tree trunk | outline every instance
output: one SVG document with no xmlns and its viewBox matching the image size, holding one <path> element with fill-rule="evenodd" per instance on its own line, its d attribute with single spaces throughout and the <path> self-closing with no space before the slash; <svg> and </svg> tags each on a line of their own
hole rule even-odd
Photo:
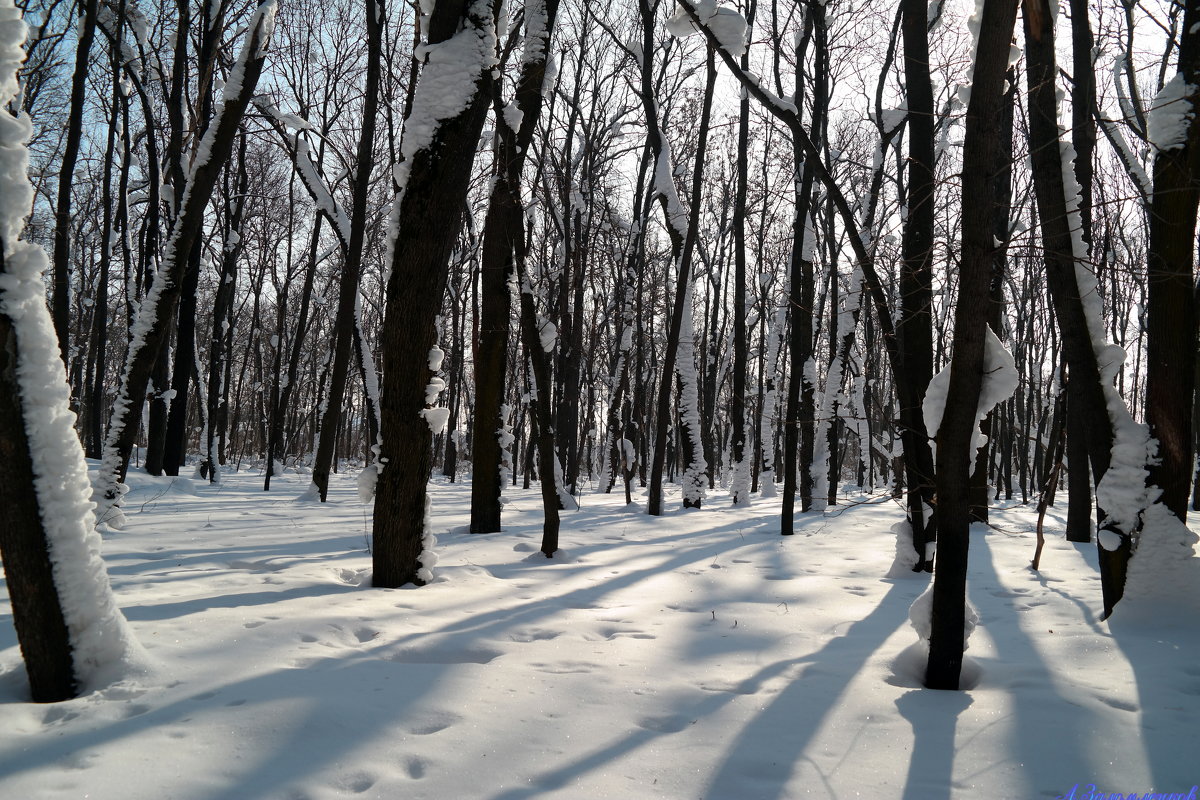
<svg viewBox="0 0 1200 800">
<path fill-rule="evenodd" d="M 72 192 L 74 173 L 82 140 L 84 107 L 90 48 L 95 34 L 99 2 L 95 0 L 82 0 L 82 17 L 78 29 L 75 65 L 72 81 L 69 112 L 62 159 L 59 169 L 58 195 L 56 199 L 53 260 L 53 320 L 64 364 L 69 366 L 70 331 L 70 252 Z"/>
<path fill-rule="evenodd" d="M 1189 495 L 1194 473 L 1192 419 L 1195 372 L 1187 367 L 1197 350 L 1195 298 L 1193 294 L 1197 212 L 1200 195 L 1200 120 L 1196 112 L 1200 90 L 1200 4 L 1189 2 L 1185 7 L 1180 46 L 1178 74 L 1158 97 L 1161 104 L 1170 87 L 1181 80 L 1188 88 L 1185 96 L 1174 101 L 1178 104 L 1190 104 L 1191 118 L 1185 132 L 1167 146 L 1160 146 L 1155 157 L 1149 221 L 1146 394 L 1146 417 L 1152 437 L 1158 441 L 1158 462 L 1150 462 L 1148 481 L 1162 490 L 1160 501 L 1186 525 Z M 1156 114 L 1171 113 L 1174 109 L 1156 110 Z"/>
<path fill-rule="evenodd" d="M 498 116 L 506 121 L 498 126 L 497 168 L 484 224 L 480 271 L 481 281 L 481 301 L 478 346 L 475 361 L 475 413 L 473 419 L 472 486 L 470 531 L 475 534 L 501 531 L 502 455 L 504 451 L 500 438 L 504 424 L 500 410 L 504 404 L 511 307 L 510 283 L 514 274 L 514 249 L 519 238 L 524 237 L 524 212 L 521 200 L 521 174 L 543 105 L 543 90 L 550 39 L 557 13 L 558 0 L 545 0 L 544 15 L 536 18 L 545 28 L 526 24 L 528 40 L 513 100 L 520 112 L 519 128 L 514 130 L 501 109 Z M 494 99 L 497 110 L 502 108 L 499 94 Z M 551 398 L 547 394 L 541 405 L 546 406 Z"/>
<path fill-rule="evenodd" d="M 339 286 L 338 302 L 335 321 L 335 348 L 328 395 L 321 424 L 322 435 L 319 439 L 313 465 L 312 480 L 318 491 L 322 503 L 327 499 L 330 470 L 347 379 L 353 342 L 357 328 L 356 320 L 357 296 L 359 290 L 370 178 L 374 163 L 374 138 L 379 99 L 379 86 L 382 40 L 383 0 L 366 0 L 367 66 L 362 126 L 357 151 L 355 180 L 353 189 L 349 240 Z M 441 304 L 440 293 L 431 306 L 435 315 Z"/>
<path fill-rule="evenodd" d="M 441 120 L 431 117 L 445 64 L 426 62 L 417 84 L 403 146 L 408 158 L 401 166 L 401 195 L 395 202 L 389 235 L 392 257 L 381 346 L 382 367 L 380 471 L 375 501 L 373 560 L 373 586 L 396 587 L 409 583 L 424 584 L 430 575 L 419 558 L 424 546 L 427 484 L 431 470 L 431 428 L 425 413 L 431 377 L 430 353 L 435 341 L 435 320 L 445 292 L 450 258 L 460 227 L 472 165 L 491 94 L 490 73 L 492 53 L 486 43 L 494 31 L 496 10 L 481 0 L 440 0 L 428 21 L 428 41 L 435 46 L 455 36 L 478 36 L 480 43 L 470 54 L 478 63 L 454 65 L 474 78 L 472 88 L 464 93 L 465 104 L 455 116 Z"/>
<path fill-rule="evenodd" d="M 933 376 L 932 269 L 935 212 L 935 187 L 934 110 L 928 46 L 928 4 L 921 0 L 902 0 L 902 25 L 909 148 L 907 209 L 903 234 L 899 289 L 900 312 L 896 332 L 902 381 L 897 375 L 896 387 L 904 460 L 908 515 L 918 559 L 913 571 L 932 571 L 932 555 L 927 546 L 937 538 L 938 525 L 931 510 L 937 506 L 933 494 L 934 462 L 929 442 L 932 432 L 926 431 L 922 409 L 925 391 Z"/>
<path fill-rule="evenodd" d="M 993 185 L 988 177 L 1000 146 L 1003 83 L 1016 16 L 1017 0 L 985 0 L 981 14 L 963 147 L 962 194 L 962 241 L 958 299 L 955 310 L 953 352 L 944 414 L 937 435 L 938 442 L 936 467 L 939 525 L 937 565 L 933 586 L 931 636 L 925 686 L 935 689 L 958 689 L 963 657 L 970 502 L 971 444 L 978 422 L 977 411 L 984 374 L 989 296 L 993 269 Z"/>
</svg>

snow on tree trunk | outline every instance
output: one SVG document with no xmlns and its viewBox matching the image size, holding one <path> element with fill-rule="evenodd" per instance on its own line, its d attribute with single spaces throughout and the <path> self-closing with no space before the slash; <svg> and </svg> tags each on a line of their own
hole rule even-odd
<svg viewBox="0 0 1200 800">
<path fill-rule="evenodd" d="M 0 112 L 0 332 L 3 350 L 0 354 L 0 441 L 0 503 L 5 509 L 5 523 L 0 528 L 0 543 L 16 626 L 35 700 L 54 702 L 117 680 L 147 664 L 114 600 L 100 552 L 100 536 L 95 532 L 87 468 L 74 424 L 66 375 L 45 296 L 44 275 L 50 263 L 42 247 L 19 240 L 34 197 L 28 177 L 28 151 L 25 144 L 33 130 L 28 116 Z M 25 25 L 11 0 L 0 0 L 0 107 L 6 109 L 19 92 L 17 71 L 24 58 Z M 49 652 L 57 663 L 34 661 Z M 52 636 L 60 640 L 48 650 L 45 645 Z"/>
<path fill-rule="evenodd" d="M 119 529 L 126 521 L 120 507 L 122 486 L 141 417 L 144 397 L 158 356 L 167 345 L 170 321 L 180 300 L 181 284 L 193 242 L 201 231 L 205 211 L 219 174 L 232 149 L 235 136 L 261 74 L 266 47 L 274 27 L 275 0 L 266 0 L 257 8 L 249 22 L 245 42 L 224 86 L 222 103 L 198 145 L 190 167 L 179 212 L 166 245 L 163 260 L 130 328 L 130 342 L 95 487 L 98 521 Z"/>
<path fill-rule="evenodd" d="M 492 4 L 484 0 L 457 2 L 442 0 L 433 7 L 428 22 L 428 43 L 421 48 L 424 58 L 409 113 L 403 125 L 402 161 L 392 170 L 399 189 L 390 215 L 387 242 L 386 310 L 380 348 L 383 383 L 380 399 L 380 449 L 373 529 L 373 586 L 390 588 L 427 582 L 430 564 L 423 562 L 427 532 L 427 483 L 431 473 L 432 427 L 445 424 L 445 415 L 432 413 L 427 398 L 431 382 L 430 353 L 436 341 L 436 319 L 448 278 L 448 265 L 459 231 L 473 162 L 491 95 L 491 70 L 496 64 L 496 21 Z"/>
</svg>

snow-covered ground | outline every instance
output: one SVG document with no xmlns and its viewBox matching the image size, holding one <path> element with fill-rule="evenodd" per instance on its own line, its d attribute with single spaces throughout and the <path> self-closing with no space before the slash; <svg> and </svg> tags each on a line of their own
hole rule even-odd
<svg viewBox="0 0 1200 800">
<path fill-rule="evenodd" d="M 889 498 L 854 496 L 823 514 L 801 517 L 796 537 L 777 536 L 778 501 L 755 498 L 750 508 L 730 508 L 723 492 L 712 492 L 705 508 L 652 519 L 618 495 L 585 494 L 580 511 L 564 513 L 562 559 L 539 555 L 540 515 L 537 491 L 511 491 L 504 534 L 467 535 L 469 486 L 435 483 L 431 489 L 440 560 L 436 582 L 422 589 L 377 590 L 369 587 L 369 508 L 357 501 L 354 476 L 334 476 L 328 505 L 299 500 L 307 477 L 287 475 L 264 495 L 258 474 L 228 474 L 222 486 L 132 475 L 127 531 L 106 534 L 105 555 L 118 601 L 156 668 L 66 704 L 31 705 L 4 592 L 0 591 L 0 798 L 148 800 L 395 798 L 712 798 L 1024 798 L 1188 791 L 1200 781 L 1200 640 L 1195 619 L 1167 608 L 1155 628 L 1097 621 L 1099 591 L 1094 546 L 1072 545 L 1052 534 L 1038 574 L 1031 572 L 1033 513 L 1021 506 L 997 511 L 971 534 L 970 596 L 981 617 L 969 651 L 979 679 L 968 692 L 936 692 L 919 689 L 907 610 L 928 581 L 924 575 L 887 579 L 900 509 Z"/>
</svg>

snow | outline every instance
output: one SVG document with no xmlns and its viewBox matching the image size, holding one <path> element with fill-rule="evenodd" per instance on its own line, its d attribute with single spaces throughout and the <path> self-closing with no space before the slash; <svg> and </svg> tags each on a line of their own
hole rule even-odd
<svg viewBox="0 0 1200 800">
<path fill-rule="evenodd" d="M 747 23 L 744 17 L 732 8 L 717 5 L 716 0 L 684 0 L 680 4 L 680 9 L 667 23 L 668 32 L 675 37 L 684 38 L 702 32 L 684 5 L 691 5 L 702 25 L 712 32 L 723 49 L 735 58 L 741 58 L 746 49 L 746 40 Z"/>
<path fill-rule="evenodd" d="M 466 109 L 477 92 L 480 76 L 496 64 L 496 34 L 489 0 L 472 0 L 470 13 L 472 17 L 487 21 L 482 26 L 468 25 L 446 41 L 420 46 L 413 56 L 424 61 L 419 76 L 411 111 L 404 124 L 401 152 L 402 160 L 395 166 L 395 176 L 400 192 L 394 202 L 394 209 L 398 211 L 407 182 L 408 171 L 415 155 L 431 146 L 442 123 L 457 116 Z"/>
<path fill-rule="evenodd" d="M 993 509 L 992 527 L 971 529 L 969 592 L 980 618 L 968 654 L 978 673 L 969 692 L 920 690 L 909 611 L 929 579 L 887 580 L 895 524 L 903 514 L 887 497 L 851 496 L 825 514 L 800 515 L 795 538 L 778 536 L 779 501 L 734 509 L 723 503 L 651 519 L 617 493 L 586 495 L 582 510 L 563 513 L 562 541 L 572 560 L 534 558 L 541 539 L 540 491 L 511 488 L 504 535 L 467 535 L 469 485 L 432 482 L 431 528 L 439 534 L 437 576 L 426 588 L 370 588 L 369 511 L 356 501 L 355 475 L 332 474 L 328 504 L 301 506 L 289 501 L 308 479 L 280 475 L 281 493 L 263 494 L 258 474 L 230 472 L 223 488 L 198 485 L 191 494 L 164 491 L 171 479 L 130 475 L 129 530 L 104 541 L 118 600 L 161 672 L 51 707 L 30 705 L 11 624 L 0 627 L 0 798 L 157 800 L 395 798 L 831 798 L 1052 798 L 1093 783 L 1105 792 L 1188 791 L 1196 784 L 1194 724 L 1200 705 L 1200 647 L 1191 613 L 1163 603 L 1154 627 L 1100 622 L 1095 548 L 1050 534 L 1039 574 L 1029 571 L 1035 513 L 1020 506 Z M 1065 504 L 1051 509 L 1047 531 L 1062 530 Z"/>
<path fill-rule="evenodd" d="M 557 328 L 555 324 L 545 317 L 538 315 L 537 320 L 537 327 L 540 343 L 543 350 L 548 353 L 553 352 L 557 336 Z"/>
<path fill-rule="evenodd" d="M 450 409 L 445 407 L 424 408 L 418 413 L 427 423 L 433 435 L 437 435 L 445 431 L 450 415 Z"/>
<path fill-rule="evenodd" d="M 975 453 L 988 442 L 988 438 L 981 431 L 979 425 L 993 408 L 1011 396 L 1018 386 L 1019 375 L 1013 358 L 991 329 L 987 326 L 985 342 L 984 372 L 976 415 L 976 422 L 971 443 L 971 454 Z M 950 378 L 950 364 L 947 364 L 931 381 L 927 389 L 923 405 L 923 414 L 927 432 L 935 436 L 940 427 L 945 407 Z"/>
<path fill-rule="evenodd" d="M 1196 87 L 1187 84 L 1182 73 L 1177 73 L 1159 92 L 1152 105 L 1147 120 L 1147 135 L 1150 142 L 1161 152 L 1180 148 L 1186 144 L 1188 129 L 1195 114 L 1190 97 L 1195 95 Z"/>
<path fill-rule="evenodd" d="M 46 303 L 44 275 L 50 262 L 42 247 L 20 239 L 33 199 L 27 145 L 32 128 L 28 115 L 13 116 L 6 110 L 0 113 L 0 235 L 4 248 L 4 269 L 0 276 L 0 311 L 11 321 L 17 344 L 15 371 L 25 423 L 39 513 L 49 547 L 53 578 L 70 638 L 75 679 L 82 689 L 96 689 L 145 671 L 148 664 L 115 603 L 101 554 L 101 539 L 96 532 L 90 484 L 70 402 L 70 393 L 56 335 Z M 24 59 L 23 44 L 27 28 L 11 0 L 0 0 L 0 106 L 6 108 L 19 91 L 15 73 Z M 19 492 L 22 487 L 5 487 Z"/>
</svg>

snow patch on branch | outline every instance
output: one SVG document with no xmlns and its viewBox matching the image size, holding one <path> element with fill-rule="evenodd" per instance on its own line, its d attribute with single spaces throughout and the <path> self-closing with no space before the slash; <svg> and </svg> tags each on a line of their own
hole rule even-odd
<svg viewBox="0 0 1200 800">
<path fill-rule="evenodd" d="M 746 49 L 746 39 L 747 23 L 745 18 L 732 8 L 717 5 L 716 0 L 680 0 L 680 10 L 667 21 L 667 29 L 670 34 L 678 38 L 685 38 L 702 32 L 701 25 L 711 31 L 719 43 L 721 48 L 735 58 L 741 58 Z M 692 11 L 699 20 L 699 26 L 687 7 L 691 7 Z"/>
<path fill-rule="evenodd" d="M 1150 142 L 1160 151 L 1167 151 L 1181 148 L 1186 144 L 1188 131 L 1195 113 L 1191 97 L 1195 95 L 1197 88 L 1186 83 L 1183 73 L 1178 73 L 1160 90 L 1153 103 L 1147 121 L 1147 135 Z"/>
</svg>

